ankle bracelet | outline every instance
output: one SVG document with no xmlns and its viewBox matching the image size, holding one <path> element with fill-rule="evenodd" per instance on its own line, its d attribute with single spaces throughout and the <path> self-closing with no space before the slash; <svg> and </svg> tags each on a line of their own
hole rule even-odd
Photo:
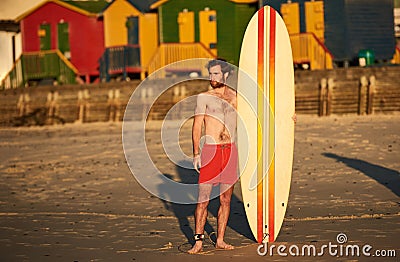
<svg viewBox="0 0 400 262">
<path fill-rule="evenodd" d="M 203 241 L 204 239 L 204 234 L 195 234 L 194 236 L 194 240 L 197 241 Z"/>
</svg>

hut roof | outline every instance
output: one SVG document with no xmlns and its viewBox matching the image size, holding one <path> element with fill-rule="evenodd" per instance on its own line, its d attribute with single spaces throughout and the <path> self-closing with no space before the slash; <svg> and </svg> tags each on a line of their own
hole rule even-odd
<svg viewBox="0 0 400 262">
<path fill-rule="evenodd" d="M 0 31 L 7 32 L 14 32 L 16 33 L 20 31 L 20 28 L 19 23 L 16 22 L 12 20 L 0 20 Z"/>
<path fill-rule="evenodd" d="M 100 13 L 104 8 L 104 7 L 108 5 L 110 1 L 105 0 L 87 1 L 67 0 L 61 0 L 64 2 L 79 8 L 89 12 L 92 13 Z"/>
<path fill-rule="evenodd" d="M 170 0 L 158 0 L 156 1 L 152 1 L 154 2 L 150 7 L 151 9 L 155 9 L 167 2 Z M 229 0 L 229 1 L 240 4 L 245 4 L 254 3 L 258 2 L 258 0 Z"/>
<path fill-rule="evenodd" d="M 152 8 L 151 9 L 152 4 L 153 4 L 159 0 L 125 0 L 129 3 L 140 12 L 142 13 L 146 13 L 150 11 Z M 103 9 L 102 12 L 104 12 L 108 7 L 112 5 L 115 0 L 113 0 L 107 4 Z"/>
<path fill-rule="evenodd" d="M 105 0 L 87 1 L 81 1 L 61 0 L 45 0 L 36 6 L 17 17 L 16 20 L 18 22 L 20 21 L 37 10 L 43 6 L 48 3 L 54 3 L 58 5 L 62 6 L 66 8 L 82 14 L 88 16 L 97 16 L 97 14 L 101 12 L 101 11 L 108 3 L 109 2 Z"/>
</svg>

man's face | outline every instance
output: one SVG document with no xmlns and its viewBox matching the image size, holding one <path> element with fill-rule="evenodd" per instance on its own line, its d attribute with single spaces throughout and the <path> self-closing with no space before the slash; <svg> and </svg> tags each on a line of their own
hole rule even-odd
<svg viewBox="0 0 400 262">
<path fill-rule="evenodd" d="M 224 74 L 222 73 L 221 66 L 219 65 L 215 65 L 217 66 L 210 67 L 209 72 L 210 81 L 210 85 L 214 88 L 216 88 L 223 87 L 225 83 Z"/>
</svg>

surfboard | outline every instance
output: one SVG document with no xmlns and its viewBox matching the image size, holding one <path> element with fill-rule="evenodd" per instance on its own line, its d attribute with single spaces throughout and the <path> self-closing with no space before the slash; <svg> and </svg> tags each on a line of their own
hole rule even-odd
<svg viewBox="0 0 400 262">
<path fill-rule="evenodd" d="M 239 63 L 237 108 L 238 106 L 238 135 L 239 169 L 243 201 L 248 222 L 255 238 L 258 243 L 275 241 L 283 223 L 288 201 L 292 170 L 294 142 L 294 122 L 292 118 L 295 111 L 294 77 L 293 62 L 290 40 L 284 21 L 272 7 L 265 6 L 254 14 L 248 25 L 243 38 Z"/>
</svg>

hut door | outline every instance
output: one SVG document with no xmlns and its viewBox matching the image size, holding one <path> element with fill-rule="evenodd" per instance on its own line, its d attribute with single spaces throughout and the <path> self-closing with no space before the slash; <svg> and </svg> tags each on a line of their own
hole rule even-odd
<svg viewBox="0 0 400 262">
<path fill-rule="evenodd" d="M 125 48 L 123 52 L 123 56 L 125 57 L 125 66 L 140 66 L 140 62 L 141 60 L 140 55 L 139 34 L 139 17 L 135 16 L 131 16 L 127 18 L 127 22 L 128 42 L 129 47 Z"/>
<path fill-rule="evenodd" d="M 286 26 L 289 34 L 299 34 L 300 32 L 300 20 L 299 3 L 285 3 L 281 5 L 281 12 Z"/>
<path fill-rule="evenodd" d="M 207 48 L 216 56 L 217 54 L 217 19 L 216 12 L 215 10 L 211 10 L 205 9 L 207 10 L 201 11 L 199 13 L 199 18 L 200 42 Z"/>
<path fill-rule="evenodd" d="M 139 43 L 139 18 L 136 16 L 131 16 L 127 18 L 127 24 L 128 40 L 128 44 L 131 45 L 138 45 Z"/>
<path fill-rule="evenodd" d="M 51 31 L 50 24 L 41 24 L 40 27 L 38 34 L 40 38 L 40 50 L 50 50 L 51 48 Z"/>
<path fill-rule="evenodd" d="M 72 58 L 71 57 L 70 49 L 69 36 L 69 24 L 64 22 L 60 22 L 62 23 L 58 23 L 57 27 L 58 37 L 58 48 L 61 53 L 68 59 Z"/>
<path fill-rule="evenodd" d="M 306 26 L 306 32 L 310 32 L 315 34 L 318 39 L 323 42 L 324 42 L 324 8 L 323 1 L 315 1 L 311 2 L 305 2 L 305 6 Z"/>
<path fill-rule="evenodd" d="M 194 43 L 195 39 L 194 16 L 194 12 L 190 12 L 185 9 L 184 11 L 179 13 L 178 17 L 179 31 L 179 42 L 182 43 Z"/>
</svg>

